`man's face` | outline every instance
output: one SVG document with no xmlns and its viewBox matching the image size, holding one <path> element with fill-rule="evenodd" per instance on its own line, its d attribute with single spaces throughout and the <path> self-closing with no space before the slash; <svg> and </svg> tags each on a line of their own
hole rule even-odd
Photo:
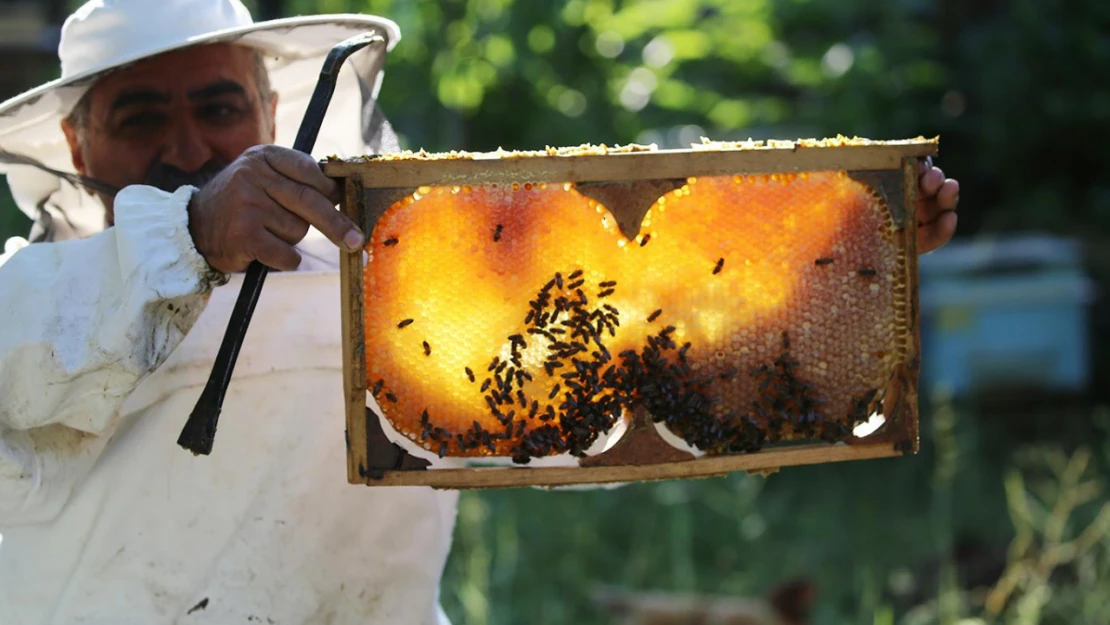
<svg viewBox="0 0 1110 625">
<path fill-rule="evenodd" d="M 63 124 L 75 168 L 79 173 L 121 187 L 137 184 L 173 187 L 210 177 L 252 146 L 273 142 L 276 99 L 266 108 L 259 93 L 251 50 L 237 45 L 219 44 L 166 53 L 105 76 L 90 89 L 88 118 L 82 133 L 67 122 Z M 108 226 L 113 222 L 111 198 L 101 196 L 107 209 Z"/>
</svg>

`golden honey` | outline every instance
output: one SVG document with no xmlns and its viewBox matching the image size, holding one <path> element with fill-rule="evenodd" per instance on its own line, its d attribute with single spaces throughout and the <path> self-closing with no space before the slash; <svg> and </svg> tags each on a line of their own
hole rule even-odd
<svg viewBox="0 0 1110 625">
<path fill-rule="evenodd" d="M 768 442 L 793 438 L 842 439 L 857 420 L 865 419 L 905 355 L 898 340 L 905 335 L 905 274 L 888 207 L 871 188 L 840 171 L 797 174 L 696 177 L 657 198 L 633 238 L 625 238 L 608 208 L 570 184 L 514 184 L 422 187 L 392 205 L 379 217 L 368 244 L 364 276 L 367 385 L 394 429 L 430 451 L 453 456 L 508 455 L 518 461 L 558 453 L 582 454 L 598 436 L 638 405 L 689 443 L 711 453 L 751 451 Z"/>
</svg>

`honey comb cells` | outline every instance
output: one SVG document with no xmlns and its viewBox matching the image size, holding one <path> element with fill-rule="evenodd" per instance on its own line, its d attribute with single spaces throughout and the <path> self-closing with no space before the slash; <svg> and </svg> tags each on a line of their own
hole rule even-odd
<svg viewBox="0 0 1110 625">
<path fill-rule="evenodd" d="M 364 274 L 367 385 L 395 430 L 432 452 L 455 456 L 505 455 L 517 461 L 564 452 L 580 455 L 638 404 L 687 443 L 710 453 L 752 451 L 769 442 L 798 438 L 843 439 L 854 423 L 866 419 L 906 353 L 894 347 L 907 332 L 904 319 L 905 275 L 889 210 L 871 188 L 842 172 L 692 178 L 654 201 L 633 240 L 625 238 L 609 210 L 568 183 L 424 187 L 388 207 L 372 231 Z"/>
</svg>

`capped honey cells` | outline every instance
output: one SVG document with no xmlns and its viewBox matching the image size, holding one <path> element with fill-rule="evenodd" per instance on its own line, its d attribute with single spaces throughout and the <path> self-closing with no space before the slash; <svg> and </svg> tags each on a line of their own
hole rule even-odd
<svg viewBox="0 0 1110 625">
<path fill-rule="evenodd" d="M 567 183 L 422 187 L 386 209 L 371 234 L 364 274 L 367 385 L 393 429 L 439 456 L 508 456 L 518 463 L 555 454 L 585 455 L 600 437 L 639 406 L 684 442 L 709 454 L 744 453 L 788 439 L 839 441 L 872 414 L 908 348 L 906 272 L 889 209 L 871 188 L 842 172 L 692 178 L 654 201 L 631 240 L 622 233 L 608 208 Z"/>
</svg>

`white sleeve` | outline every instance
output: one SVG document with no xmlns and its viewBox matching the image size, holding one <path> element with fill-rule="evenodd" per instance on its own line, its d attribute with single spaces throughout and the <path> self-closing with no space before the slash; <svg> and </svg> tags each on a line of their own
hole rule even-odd
<svg viewBox="0 0 1110 625">
<path fill-rule="evenodd" d="M 212 288 L 228 278 L 212 269 L 195 249 L 189 232 L 187 207 L 195 188 L 185 186 L 172 194 L 147 186 L 131 186 L 118 193 L 115 202 L 115 226 L 88 239 L 34 244 L 0 255 L 0 526 L 49 521 L 62 509 L 76 483 L 88 472 L 117 426 L 119 408 L 136 386 L 168 357 L 196 321 Z"/>
</svg>

